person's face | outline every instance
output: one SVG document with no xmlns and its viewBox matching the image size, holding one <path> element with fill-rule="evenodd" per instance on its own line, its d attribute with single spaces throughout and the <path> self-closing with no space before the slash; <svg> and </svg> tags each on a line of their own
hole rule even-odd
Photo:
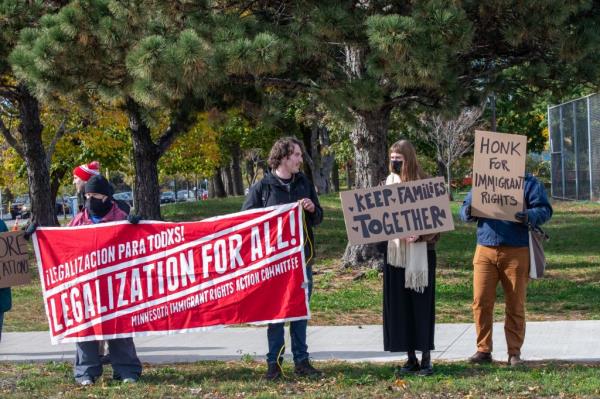
<svg viewBox="0 0 600 399">
<path fill-rule="evenodd" d="M 83 192 L 84 187 L 86 182 L 77 176 L 74 175 L 73 178 L 73 184 L 75 185 L 77 193 Z"/>
<path fill-rule="evenodd" d="M 393 151 L 390 155 L 390 161 L 400 161 L 404 163 L 404 158 L 403 154 L 398 153 L 394 152 Z"/>
<path fill-rule="evenodd" d="M 294 144 L 294 149 L 292 154 L 282 160 L 281 165 L 283 169 L 292 174 L 299 172 L 303 162 L 302 151 L 299 145 Z"/>
<path fill-rule="evenodd" d="M 108 199 L 108 196 L 98 193 L 86 193 L 85 196 L 86 199 L 94 198 L 100 200 L 104 202 Z"/>
</svg>

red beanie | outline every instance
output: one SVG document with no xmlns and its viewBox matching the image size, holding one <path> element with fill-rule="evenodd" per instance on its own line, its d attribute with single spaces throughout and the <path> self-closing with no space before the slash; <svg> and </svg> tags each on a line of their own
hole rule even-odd
<svg viewBox="0 0 600 399">
<path fill-rule="evenodd" d="M 93 161 L 88 164 L 81 165 L 74 168 L 73 175 L 78 177 L 84 181 L 88 181 L 92 176 L 96 175 L 100 175 L 100 165 L 98 161 Z"/>
</svg>

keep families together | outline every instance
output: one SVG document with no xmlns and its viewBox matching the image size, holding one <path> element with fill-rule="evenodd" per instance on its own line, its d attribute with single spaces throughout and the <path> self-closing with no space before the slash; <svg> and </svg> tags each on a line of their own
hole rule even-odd
<svg viewBox="0 0 600 399">
<path fill-rule="evenodd" d="M 460 209 L 460 219 L 477 224 L 477 242 L 473 257 L 473 317 L 476 329 L 476 350 L 468 361 L 479 364 L 492 362 L 493 345 L 492 338 L 494 308 L 498 282 L 504 291 L 505 305 L 504 329 L 508 352 L 506 359 L 509 366 L 522 365 L 521 350 L 525 336 L 525 304 L 530 265 L 529 229 L 538 227 L 551 219 L 553 211 L 543 185 L 532 175 L 526 174 L 524 182 L 524 209 L 514 215 L 516 221 L 510 221 L 477 217 L 472 214 L 472 191 L 468 193 Z M 392 239 L 378 245 L 384 256 L 383 277 L 383 347 L 386 352 L 406 352 L 408 359 L 395 370 L 399 375 L 414 374 L 428 376 L 435 374 L 430 353 L 434 350 L 436 258 L 436 246 L 441 233 Z M 268 160 L 269 172 L 250 188 L 241 210 L 248 210 L 298 202 L 305 213 L 307 239 L 304 245 L 309 300 L 313 289 L 313 267 L 315 262 L 313 229 L 323 221 L 323 212 L 314 185 L 302 172 L 304 146 L 302 142 L 291 136 L 276 141 L 271 149 Z M 104 364 L 112 364 L 113 379 L 134 384 L 142 375 L 142 364 L 137 355 L 133 337 L 97 341 L 77 342 L 74 369 L 74 380 L 81 385 L 93 385 L 102 374 Z M 131 213 L 128 203 L 114 199 L 114 189 L 101 173 L 98 161 L 74 167 L 73 178 L 82 206 L 68 226 L 79 226 L 125 220 L 136 225 L 140 219 Z M 399 140 L 389 148 L 389 174 L 383 183 L 387 185 L 416 181 L 429 178 L 419 163 L 414 146 L 408 140 Z M 295 375 L 317 377 L 323 374 L 311 363 L 307 342 L 307 320 L 290 321 L 289 326 Z M 266 380 L 276 380 L 282 378 L 282 363 L 285 350 L 284 323 L 270 323 L 267 329 Z M 0 335 L 5 312 L 11 309 L 11 288 L 0 288 Z M 0 231 L 7 231 L 7 225 L 0 219 Z M 29 237 L 36 228 L 32 224 L 25 234 Z"/>
</svg>

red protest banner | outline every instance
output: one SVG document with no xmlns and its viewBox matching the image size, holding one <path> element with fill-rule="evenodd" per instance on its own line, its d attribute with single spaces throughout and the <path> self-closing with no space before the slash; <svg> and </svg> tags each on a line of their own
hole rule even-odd
<svg viewBox="0 0 600 399">
<path fill-rule="evenodd" d="M 143 221 L 136 225 L 120 222 L 65 228 L 38 228 L 33 237 L 52 343 L 75 342 L 156 334 L 168 334 L 191 331 L 232 324 L 277 322 L 310 318 L 303 243 L 302 212 L 297 203 L 242 212 L 196 222 L 178 223 Z"/>
</svg>

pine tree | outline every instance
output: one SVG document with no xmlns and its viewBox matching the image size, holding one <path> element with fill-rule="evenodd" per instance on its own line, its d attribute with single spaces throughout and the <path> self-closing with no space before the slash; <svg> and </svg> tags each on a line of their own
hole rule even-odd
<svg viewBox="0 0 600 399">
<path fill-rule="evenodd" d="M 193 125 L 201 94 L 207 90 L 210 72 L 209 59 L 212 55 L 210 45 L 200 35 L 203 25 L 200 20 L 206 15 L 206 6 L 200 3 L 162 1 L 83 1 L 71 1 L 57 13 L 43 18 L 39 27 L 23 30 L 20 43 L 11 54 L 11 61 L 18 76 L 28 82 L 40 98 L 50 99 L 59 94 L 68 95 L 90 105 L 98 98 L 111 105 L 119 107 L 127 113 L 132 141 L 135 170 L 135 201 L 138 214 L 146 218 L 160 219 L 158 172 L 157 162 L 176 137 Z M 161 124 L 166 115 L 168 121 Z"/>
<path fill-rule="evenodd" d="M 52 157 L 52 148 L 45 146 L 42 137 L 44 128 L 40 115 L 40 104 L 23 79 L 15 77 L 9 62 L 9 55 L 16 45 L 21 30 L 36 25 L 45 14 L 55 12 L 59 3 L 39 1 L 27 2 L 16 0 L 2 0 L 0 4 L 0 132 L 8 143 L 24 161 L 27 169 L 28 185 L 32 208 L 31 213 L 31 221 L 44 226 L 52 226 L 57 224 L 54 208 L 54 197 L 51 192 L 50 181 L 50 161 Z M 64 133 L 64 125 L 58 125 L 52 142 L 56 142 Z M 19 122 L 16 128 L 10 122 L 14 118 Z"/>
</svg>

